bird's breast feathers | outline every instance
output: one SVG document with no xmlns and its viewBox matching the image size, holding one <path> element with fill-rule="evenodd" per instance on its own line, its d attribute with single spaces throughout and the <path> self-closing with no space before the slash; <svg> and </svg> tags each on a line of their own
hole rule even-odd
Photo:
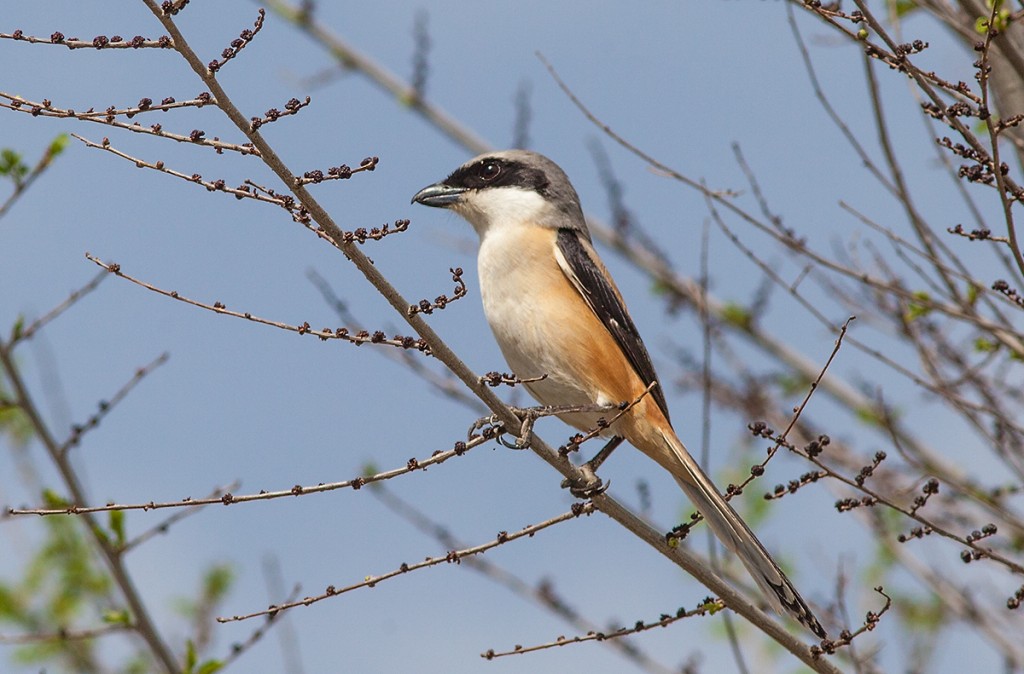
<svg viewBox="0 0 1024 674">
<path fill-rule="evenodd" d="M 478 260 L 481 292 L 485 314 L 497 341 L 513 373 L 522 378 L 546 376 L 545 380 L 527 385 L 532 395 L 543 405 L 568 405 L 616 403 L 630 397 L 630 392 L 607 390 L 606 381 L 629 382 L 628 365 L 612 338 L 565 274 L 557 261 L 556 230 L 528 225 L 491 227 L 482 239 Z M 592 423 L 599 415 L 585 415 L 568 421 L 579 428 Z"/>
</svg>

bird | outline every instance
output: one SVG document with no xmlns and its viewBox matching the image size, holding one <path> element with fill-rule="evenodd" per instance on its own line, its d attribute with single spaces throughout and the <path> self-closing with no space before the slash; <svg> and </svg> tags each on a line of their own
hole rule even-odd
<svg viewBox="0 0 1024 674">
<path fill-rule="evenodd" d="M 422 189 L 413 196 L 412 203 L 447 209 L 467 220 L 479 236 L 478 273 L 483 311 L 509 367 L 542 406 L 593 407 L 640 400 L 602 431 L 611 446 L 624 439 L 670 473 L 722 543 L 740 559 L 775 611 L 790 615 L 823 640 L 827 633 L 787 576 L 689 452 L 671 425 L 665 396 L 644 343 L 609 272 L 593 246 L 579 197 L 566 174 L 555 162 L 540 153 L 519 149 L 484 153 L 459 166 L 443 180 Z M 575 411 L 557 414 L 566 423 L 585 432 L 604 426 L 601 411 Z"/>
</svg>

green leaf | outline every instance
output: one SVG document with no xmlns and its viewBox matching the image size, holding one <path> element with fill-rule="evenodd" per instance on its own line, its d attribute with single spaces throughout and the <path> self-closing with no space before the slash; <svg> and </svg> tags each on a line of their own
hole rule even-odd
<svg viewBox="0 0 1024 674">
<path fill-rule="evenodd" d="M 781 373 L 775 376 L 776 383 L 779 387 L 782 394 L 788 396 L 797 394 L 806 391 L 812 381 L 807 377 L 785 373 Z"/>
<path fill-rule="evenodd" d="M 102 619 L 105 623 L 113 625 L 118 625 L 131 626 L 131 614 L 125 609 L 119 609 L 117 610 L 112 609 L 102 612 Z"/>
<path fill-rule="evenodd" d="M 12 446 L 19 448 L 24 448 L 35 435 L 35 431 L 29 418 L 21 408 L 12 405 L 8 406 L 0 404 L 0 436 L 5 436 Z M 0 399 L 6 399 L 2 386 L 0 386 Z"/>
<path fill-rule="evenodd" d="M 976 303 L 980 293 L 980 290 L 978 286 L 972 283 L 969 283 L 967 289 L 967 294 L 966 298 L 969 305 L 973 307 Z"/>
<path fill-rule="evenodd" d="M 1000 345 L 996 342 L 983 337 L 979 337 L 974 340 L 973 346 L 975 351 L 981 353 L 989 353 L 997 351 Z"/>
<path fill-rule="evenodd" d="M 56 157 L 63 153 L 69 145 L 70 141 L 70 135 L 62 133 L 55 137 L 51 142 L 47 149 L 47 153 L 51 159 Z"/>
<path fill-rule="evenodd" d="M 23 162 L 21 154 L 8 148 L 4 148 L 0 153 L 0 176 L 5 176 L 9 177 L 18 185 L 23 178 L 29 171 L 29 167 Z"/>
<path fill-rule="evenodd" d="M 55 509 L 67 508 L 71 505 L 70 501 L 59 495 L 54 491 L 50 489 L 44 489 L 42 493 L 43 502 L 46 508 Z"/>
<path fill-rule="evenodd" d="M 917 2 L 913 0 L 896 0 L 889 3 L 891 11 L 892 11 L 896 18 L 902 18 L 920 8 Z"/>
<path fill-rule="evenodd" d="M 183 674 L 195 674 L 195 667 L 197 663 L 197 656 L 194 642 L 190 639 L 186 641 L 186 650 Z"/>
<path fill-rule="evenodd" d="M 887 418 L 878 410 L 873 407 L 861 407 L 856 410 L 855 414 L 859 420 L 872 426 L 883 426 Z M 898 419 L 900 415 L 896 409 L 890 409 L 887 411 L 889 418 Z"/>
<path fill-rule="evenodd" d="M 220 660 L 212 659 L 204 662 L 195 670 L 197 674 L 213 674 L 221 670 L 224 666 L 224 662 Z"/>
<path fill-rule="evenodd" d="M 729 302 L 723 307 L 721 315 L 722 320 L 743 330 L 749 331 L 753 322 L 753 318 L 751 312 L 746 308 L 734 302 Z"/>
<path fill-rule="evenodd" d="M 19 315 L 16 320 L 12 328 L 10 341 L 16 341 L 20 339 L 25 325 L 25 319 L 24 315 Z"/>
<path fill-rule="evenodd" d="M 116 544 L 119 548 L 124 546 L 126 538 L 125 531 L 125 515 L 124 511 L 118 510 L 113 510 L 109 512 L 109 527 L 114 534 Z"/>
<path fill-rule="evenodd" d="M 228 564 L 220 564 L 214 566 L 208 570 L 203 580 L 203 598 L 205 602 L 213 603 L 218 601 L 226 595 L 232 585 L 234 578 L 234 571 Z"/>
<path fill-rule="evenodd" d="M 713 599 L 700 605 L 698 608 L 702 608 L 708 611 L 708 615 L 713 615 L 722 610 L 722 608 L 717 601 Z"/>
<path fill-rule="evenodd" d="M 926 292 L 922 291 L 913 292 L 913 298 L 910 302 L 907 310 L 905 314 L 905 321 L 910 322 L 927 315 L 932 312 L 930 295 Z"/>
</svg>

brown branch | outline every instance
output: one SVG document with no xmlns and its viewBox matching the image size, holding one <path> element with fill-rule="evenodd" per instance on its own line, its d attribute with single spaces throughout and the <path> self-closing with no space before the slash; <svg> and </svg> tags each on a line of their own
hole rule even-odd
<svg viewBox="0 0 1024 674">
<path fill-rule="evenodd" d="M 989 97 L 989 87 L 988 83 L 991 66 L 989 60 L 989 54 L 992 47 L 992 42 L 996 35 L 995 18 L 1002 4 L 993 1 L 985 27 L 985 36 L 977 69 L 977 76 L 982 96 L 981 110 L 985 114 L 979 114 L 986 126 L 991 150 L 991 165 L 1000 198 L 1004 219 L 1007 229 L 1010 250 L 1017 264 L 1020 278 L 1024 280 L 1024 253 L 1018 240 L 1012 209 L 1012 205 L 1024 195 L 1018 188 L 1012 190 L 1014 200 L 1010 199 L 1011 188 L 1007 179 L 1008 167 L 1004 170 L 1004 165 L 1000 159 L 999 135 L 996 121 L 991 113 L 994 107 Z"/>
<path fill-rule="evenodd" d="M 579 630 L 590 633 L 599 631 L 596 625 L 582 616 L 557 595 L 550 582 L 542 581 L 535 586 L 482 555 L 461 558 L 460 563 L 510 591 L 517 596 L 542 607 Z M 411 524 L 419 531 L 433 538 L 447 549 L 459 549 L 469 547 L 450 532 L 449 528 L 433 520 L 421 509 L 405 501 L 383 483 L 377 483 L 370 488 L 370 493 L 381 501 L 393 512 Z M 622 656 L 646 671 L 668 674 L 672 671 L 641 651 L 635 644 L 615 639 L 603 642 Z"/>
<path fill-rule="evenodd" d="M 26 35 L 20 30 L 16 30 L 11 33 L 0 33 L 0 39 L 7 39 L 26 42 L 32 44 L 43 44 L 58 45 L 73 49 L 133 49 L 148 48 L 169 49 L 174 47 L 172 40 L 166 35 L 152 41 L 139 35 L 126 40 L 117 34 L 109 37 L 101 35 L 89 40 L 82 40 L 76 37 L 66 38 L 63 33 L 56 31 L 48 38 L 44 38 Z"/>
<path fill-rule="evenodd" d="M 11 193 L 0 205 L 0 220 L 4 217 L 14 205 L 31 186 L 51 165 L 56 155 L 63 151 L 65 145 L 66 136 L 60 135 L 48 144 L 48 146 L 34 167 L 22 178 L 15 177 L 14 188 Z"/>
<path fill-rule="evenodd" d="M 74 291 L 62 302 L 42 316 L 13 334 L 8 346 L 12 348 L 17 343 L 31 339 L 36 333 L 98 287 L 98 286 L 109 274 L 100 271 L 91 280 L 81 287 Z"/>
<path fill-rule="evenodd" d="M 146 511 L 173 508 L 195 508 L 210 505 L 230 505 L 323 493 L 348 488 L 357 490 L 369 484 L 390 479 L 441 464 L 454 457 L 461 456 L 470 450 L 491 440 L 497 435 L 497 431 L 490 430 L 465 442 L 456 442 L 451 450 L 435 452 L 425 459 L 411 458 L 403 467 L 342 481 L 303 486 L 298 485 L 285 489 L 270 491 L 262 490 L 255 494 L 236 495 L 228 492 L 223 495 L 197 499 L 186 497 L 176 501 L 123 504 L 111 503 L 100 506 L 87 506 L 84 499 L 63 508 L 9 508 L 7 514 L 11 516 L 28 515 L 50 516 L 57 515 L 87 515 L 99 512 L 141 510 Z"/>
<path fill-rule="evenodd" d="M 145 126 L 137 122 L 128 123 L 115 118 L 119 116 L 133 117 L 140 114 L 153 111 L 164 111 L 187 107 L 201 108 L 206 105 L 216 105 L 216 101 L 207 94 L 199 98 L 178 102 L 173 99 L 165 99 L 166 103 L 154 104 L 148 99 L 143 99 L 137 107 L 118 109 L 111 107 L 99 112 L 91 108 L 85 112 L 54 107 L 50 101 L 34 102 L 16 95 L 0 92 L 0 98 L 7 99 L 11 103 L 0 103 L 0 108 L 37 116 L 60 118 L 69 118 L 96 123 L 137 133 L 173 140 L 177 142 L 213 148 L 218 152 L 230 151 L 245 155 L 253 155 L 258 153 L 250 144 L 235 144 L 222 141 L 218 138 L 208 139 L 201 131 L 195 130 L 186 135 L 166 131 L 160 123 Z"/>
<path fill-rule="evenodd" d="M 681 608 L 673 615 L 662 615 L 656 620 L 647 622 L 639 621 L 632 627 L 624 627 L 609 632 L 591 631 L 584 635 L 571 637 L 560 636 L 553 641 L 526 647 L 518 645 L 513 649 L 508 651 L 497 651 L 490 649 L 480 655 L 485 659 L 489 660 L 512 655 L 517 655 L 535 652 L 552 648 L 593 641 L 602 642 L 665 627 L 685 619 L 697 616 L 713 615 L 725 608 L 724 604 L 719 600 L 708 597 L 696 609 L 686 610 Z"/>
<path fill-rule="evenodd" d="M 146 642 L 153 657 L 163 670 L 170 673 L 177 672 L 181 669 L 176 657 L 159 632 L 141 595 L 138 591 L 116 544 L 105 535 L 103 526 L 90 514 L 85 514 L 85 525 L 98 549 L 130 611 L 134 622 L 134 632 Z M 86 502 L 85 490 L 69 461 L 60 450 L 60 445 L 52 434 L 31 397 L 6 343 L 0 340 L 0 365 L 13 391 L 15 403 L 23 410 L 38 438 L 58 472 L 71 498 L 79 502 Z"/>
<path fill-rule="evenodd" d="M 147 376 L 157 368 L 166 363 L 169 358 L 169 353 L 165 352 L 148 364 L 137 369 L 131 379 L 127 382 L 108 400 L 104 400 L 99 403 L 97 412 L 90 416 L 84 423 L 74 425 L 71 432 L 65 441 L 60 445 L 59 450 L 62 455 L 66 455 L 69 450 L 79 444 L 83 435 L 98 426 L 103 419 Z"/>
<path fill-rule="evenodd" d="M 133 538 L 125 542 L 121 547 L 121 553 L 124 554 L 139 546 L 158 535 L 166 534 L 172 525 L 201 511 L 201 506 L 177 511 L 155 525 L 145 530 Z M 221 497 L 232 490 L 238 488 L 238 483 L 236 482 L 223 487 L 218 487 L 212 491 L 209 498 L 216 499 L 216 503 L 222 503 Z"/>
<path fill-rule="evenodd" d="M 230 60 L 236 58 L 239 54 L 255 37 L 263 28 L 266 15 L 265 9 L 259 7 L 257 19 L 255 20 L 253 29 L 244 29 L 237 38 L 232 41 L 229 47 L 224 49 L 221 55 L 222 59 L 211 61 L 208 65 L 208 71 L 211 76 L 216 73 Z M 163 16 L 170 22 L 170 15 L 166 11 Z"/>
<path fill-rule="evenodd" d="M 135 629 L 134 625 L 121 623 L 114 623 L 92 628 L 70 629 L 61 629 L 53 633 L 39 633 L 15 635 L 6 635 L 0 634 L 0 644 L 9 644 L 16 645 L 89 640 L 113 634 L 121 633 Z"/>
<path fill-rule="evenodd" d="M 388 339 L 382 331 L 371 332 L 364 330 L 352 332 L 347 328 L 332 328 L 313 329 L 307 321 L 300 324 L 289 324 L 259 317 L 247 312 L 239 312 L 227 309 L 225 305 L 219 301 L 209 304 L 180 295 L 177 291 L 163 289 L 124 273 L 118 263 L 107 263 L 86 252 L 86 258 L 115 275 L 141 287 L 166 297 L 219 314 L 238 318 L 303 335 L 310 335 L 318 338 L 322 341 L 341 340 L 358 346 L 364 344 L 383 344 L 407 350 L 411 349 L 419 351 L 427 355 L 432 355 L 431 348 L 424 340 L 398 335 Z"/>
<path fill-rule="evenodd" d="M 467 293 L 467 287 L 462 277 L 464 273 L 462 267 L 450 268 L 449 270 L 456 285 L 451 298 L 444 294 L 439 295 L 433 302 L 424 299 L 408 307 L 408 313 L 411 315 L 419 313 L 430 315 L 436 310 L 442 310 L 446 308 L 449 303 L 456 301 L 464 297 Z"/>
<path fill-rule="evenodd" d="M 270 606 L 264 610 L 242 615 L 217 618 L 218 622 L 224 623 L 241 621 L 264 615 L 278 615 L 281 611 L 301 606 L 305 606 L 361 588 L 374 587 L 380 583 L 408 573 L 446 563 L 459 563 L 462 558 L 483 553 L 499 546 L 523 538 L 530 538 L 545 529 L 581 516 L 593 514 L 595 507 L 593 503 L 575 503 L 571 511 L 525 528 L 515 533 L 501 532 L 491 541 L 472 547 L 449 551 L 442 557 L 428 557 L 424 561 L 412 564 L 403 563 L 395 570 L 376 576 L 367 576 L 363 581 L 340 588 L 328 586 L 323 593 L 295 601 Z"/>
</svg>

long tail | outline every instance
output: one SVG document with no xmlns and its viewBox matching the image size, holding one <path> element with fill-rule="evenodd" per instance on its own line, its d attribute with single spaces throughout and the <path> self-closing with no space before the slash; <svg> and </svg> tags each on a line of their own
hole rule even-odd
<svg viewBox="0 0 1024 674">
<path fill-rule="evenodd" d="M 672 431 L 659 433 L 676 460 L 676 469 L 671 471 L 688 497 L 707 522 L 714 533 L 729 550 L 738 556 L 777 612 L 789 614 L 820 638 L 827 638 L 826 632 L 791 582 L 745 523 L 721 495 L 715 486 Z"/>
</svg>

